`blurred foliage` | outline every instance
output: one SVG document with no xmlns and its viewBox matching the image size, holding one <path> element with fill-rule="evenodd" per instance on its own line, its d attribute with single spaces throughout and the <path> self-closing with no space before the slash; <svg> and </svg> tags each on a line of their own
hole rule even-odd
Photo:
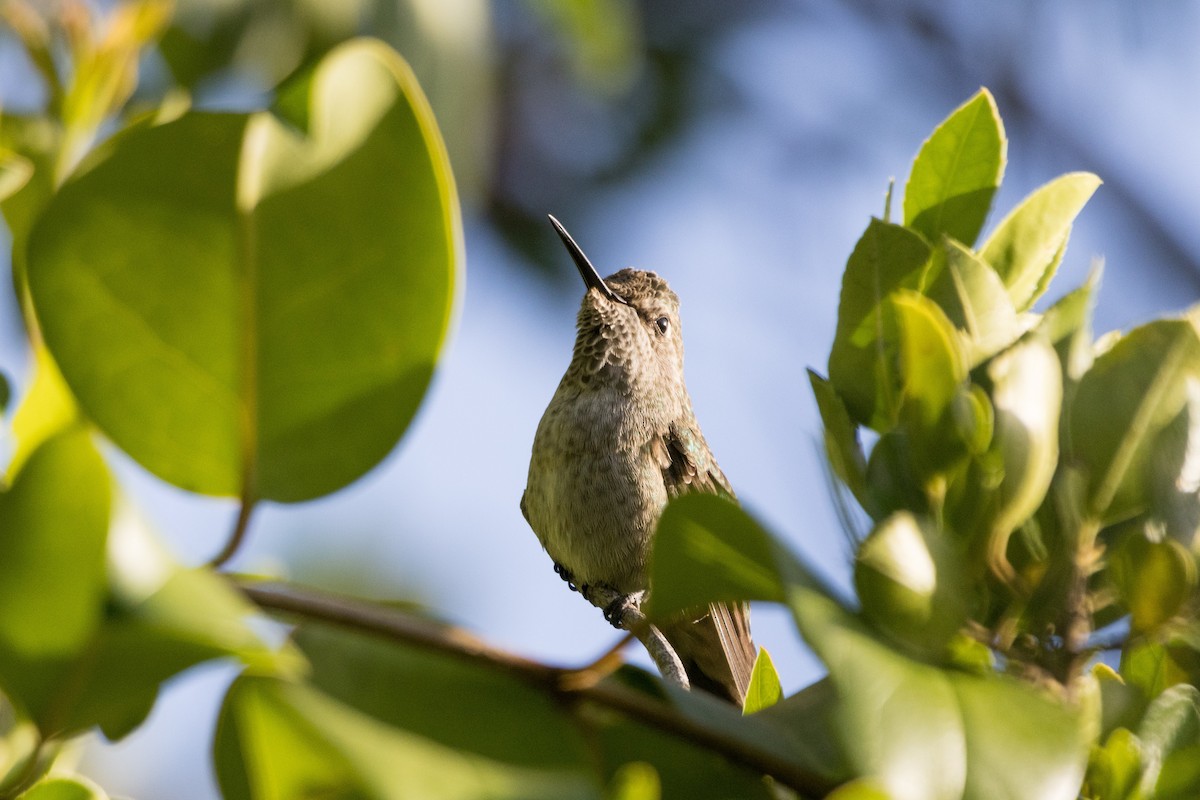
<svg viewBox="0 0 1200 800">
<path fill-rule="evenodd" d="M 1200 631 L 1197 574 L 1200 311 L 1094 340 L 1089 317 L 1096 280 L 1035 312 L 1064 255 L 1073 222 L 1100 182 L 1087 172 L 1064 175 L 1030 194 L 976 245 L 1004 172 L 1008 143 L 993 97 L 984 89 L 949 116 L 920 148 L 905 187 L 901 220 L 872 219 L 847 262 L 827 378 L 810 370 L 831 466 L 872 525 L 855 550 L 855 603 L 837 595 L 772 533 L 739 507 L 714 495 L 683 496 L 665 509 L 655 541 L 647 612 L 660 620 L 719 600 L 781 603 L 830 674 L 788 698 L 765 650 L 756 662 L 746 711 L 607 662 L 566 671 L 516 657 L 408 609 L 310 592 L 260 590 L 215 568 L 176 565 L 119 491 L 94 432 L 180 489 L 241 498 L 233 552 L 258 501 L 319 498 L 356 480 L 397 444 L 424 395 L 449 325 L 463 254 L 454 172 L 513 231 L 561 198 L 546 193 L 616 176 L 678 130 L 694 99 L 679 68 L 715 29 L 754 14 L 755 5 L 700 3 L 685 20 L 662 3 L 295 3 L 133 0 L 104 13 L 64 0 L 45 14 L 25 1 L 0 6 L 44 86 L 44 108 L 0 117 L 0 206 L 12 237 L 14 282 L 36 364 L 33 380 L 5 421 L 17 442 L 0 494 L 0 798 L 104 798 L 103 790 L 55 771 L 61 746 L 93 728 L 118 739 L 143 723 L 164 681 L 199 662 L 234 658 L 242 671 L 224 696 L 212 756 L 222 794 L 230 798 L 578 797 L 1109 798 L 1195 797 L 1200 791 Z M 507 113 L 488 152 L 470 98 L 496 79 Z M 262 94 L 254 109 L 214 113 L 224 82 L 254 80 Z M 286 643 L 264 641 L 261 615 L 272 610 L 296 622 Z M 525 111 L 526 92 L 564 98 L 552 120 Z M 585 129 L 595 136 L 582 163 L 553 145 Z M 626 97 L 654 92 L 637 119 L 619 114 Z M 512 60 L 479 70 L 494 36 Z M 486 77 L 459 87 L 459 70 Z M 390 40 L 350 38 L 369 28 Z M 528 170 L 556 180 L 522 181 Z"/>
</svg>

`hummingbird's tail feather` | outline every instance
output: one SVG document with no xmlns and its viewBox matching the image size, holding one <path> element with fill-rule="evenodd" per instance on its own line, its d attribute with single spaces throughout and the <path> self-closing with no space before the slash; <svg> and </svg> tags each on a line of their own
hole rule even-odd
<svg viewBox="0 0 1200 800">
<path fill-rule="evenodd" d="M 680 658 L 693 688 L 699 688 L 726 699 L 740 707 L 744 702 L 756 652 L 750 633 L 749 620 L 749 607 L 745 604 L 711 604 L 707 613 L 698 619 L 682 621 L 664 626 L 662 631 Z"/>
</svg>

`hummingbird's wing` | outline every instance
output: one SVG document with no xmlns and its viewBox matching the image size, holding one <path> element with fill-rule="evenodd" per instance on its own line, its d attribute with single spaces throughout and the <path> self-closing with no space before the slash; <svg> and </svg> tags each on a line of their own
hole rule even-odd
<svg viewBox="0 0 1200 800">
<path fill-rule="evenodd" d="M 716 603 L 710 605 L 707 614 L 697 619 L 664 628 L 663 632 L 679 655 L 692 684 L 727 698 L 741 707 L 748 686 L 756 652 L 750 633 L 748 604 Z M 691 492 L 713 493 L 737 500 L 728 481 L 718 466 L 694 419 L 671 426 L 661 440 L 660 461 L 668 495 L 672 497 Z"/>
</svg>

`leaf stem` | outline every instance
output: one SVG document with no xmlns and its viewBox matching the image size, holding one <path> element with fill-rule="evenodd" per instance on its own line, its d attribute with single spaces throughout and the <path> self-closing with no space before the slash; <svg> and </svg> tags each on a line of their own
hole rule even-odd
<svg viewBox="0 0 1200 800">
<path fill-rule="evenodd" d="M 256 504 L 254 500 L 244 496 L 241 501 L 238 514 L 232 531 L 221 551 L 209 562 L 209 566 L 215 569 L 227 563 L 238 551 L 247 533 L 251 516 Z"/>
<path fill-rule="evenodd" d="M 823 796 L 836 787 L 830 781 L 736 736 L 714 723 L 686 716 L 670 704 L 612 681 L 581 680 L 581 674 L 608 661 L 604 658 L 584 668 L 566 668 L 549 665 L 494 647 L 465 630 L 362 601 L 298 587 L 234 579 L 235 586 L 259 608 L 326 622 L 399 643 L 429 649 L 508 673 L 565 701 L 568 708 L 585 702 L 618 711 L 632 719 L 720 755 L 745 768 L 774 777 L 776 781 L 807 796 Z"/>
</svg>

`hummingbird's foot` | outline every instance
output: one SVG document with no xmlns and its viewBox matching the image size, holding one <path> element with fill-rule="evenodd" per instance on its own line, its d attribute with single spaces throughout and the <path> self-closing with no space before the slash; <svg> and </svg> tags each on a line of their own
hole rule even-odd
<svg viewBox="0 0 1200 800">
<path fill-rule="evenodd" d="M 640 607 L 645 595 L 644 590 L 618 596 L 603 608 L 604 618 L 617 629 L 626 629 L 627 616 L 634 612 L 640 616 Z"/>
<path fill-rule="evenodd" d="M 558 562 L 554 562 L 554 571 L 567 583 L 570 590 L 574 592 L 578 590 L 578 588 L 573 575 L 568 569 Z"/>
</svg>

